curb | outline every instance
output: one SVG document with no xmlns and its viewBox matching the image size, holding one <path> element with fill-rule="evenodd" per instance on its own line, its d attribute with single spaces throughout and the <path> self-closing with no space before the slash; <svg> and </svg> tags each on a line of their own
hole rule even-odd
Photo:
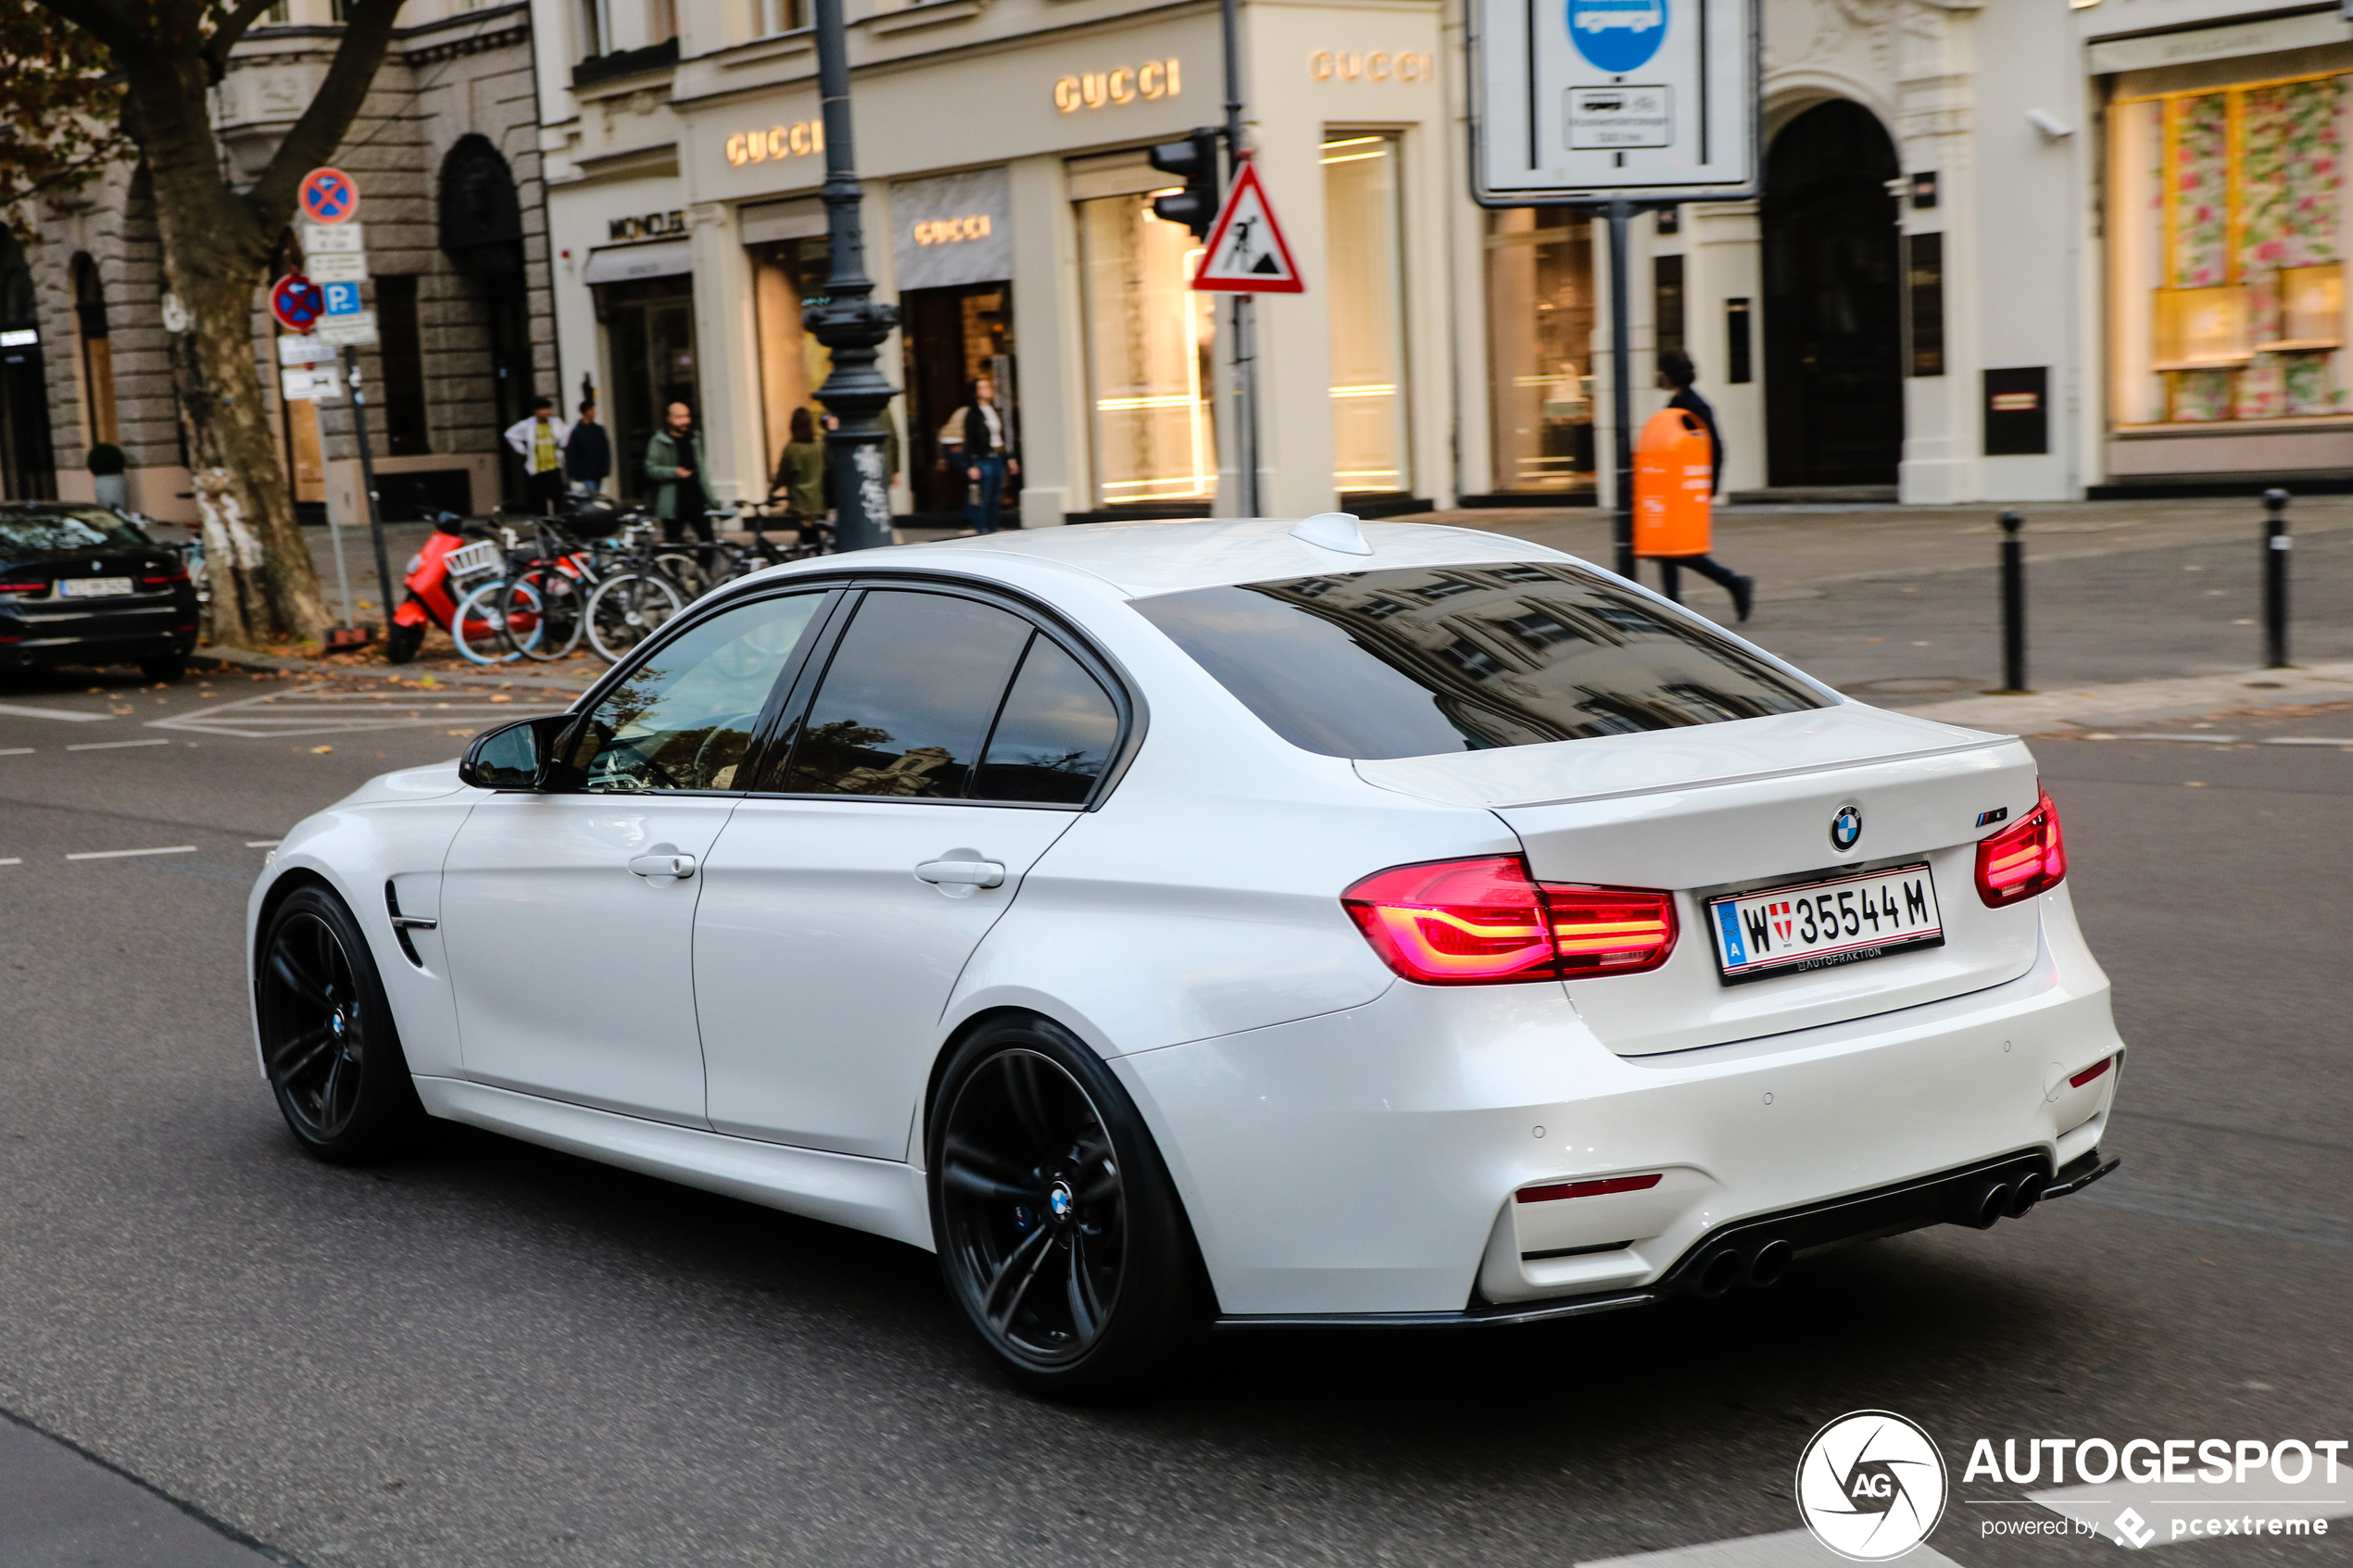
<svg viewBox="0 0 2353 1568">
<path fill-rule="evenodd" d="M 2222 710 L 2353 700 L 2353 662 L 2114 684 L 2015 696 L 1987 696 L 1895 709 L 1906 714 L 1961 727 L 2026 734 L 2066 733 L 2070 727 L 2134 721 L 2196 717 Z"/>
<path fill-rule="evenodd" d="M 344 678 L 374 676 L 375 670 L 361 671 L 304 659 L 265 654 L 233 646 L 204 645 L 189 657 L 195 660 L 212 660 L 251 670 Z M 531 676 L 465 672 L 427 671 L 437 684 L 485 685 L 493 687 L 517 687 L 581 695 L 594 683 Z M 398 679 L 398 667 L 385 666 L 385 673 Z"/>
</svg>

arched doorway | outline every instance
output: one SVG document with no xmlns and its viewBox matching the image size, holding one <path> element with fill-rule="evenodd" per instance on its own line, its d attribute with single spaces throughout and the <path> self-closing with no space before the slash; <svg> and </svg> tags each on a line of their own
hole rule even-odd
<svg viewBox="0 0 2353 1568">
<path fill-rule="evenodd" d="M 44 363 L 32 276 L 21 247 L 5 227 L 0 227 L 0 491 L 9 499 L 53 499 L 57 493 Z"/>
<path fill-rule="evenodd" d="M 494 442 L 500 462 L 506 500 L 519 503 L 525 489 L 521 462 L 497 435 L 528 414 L 534 392 L 522 207 L 508 163 L 486 137 L 471 133 L 459 140 L 443 161 L 439 194 L 439 244 L 458 270 L 472 279 L 485 311 L 493 389 Z"/>
<path fill-rule="evenodd" d="M 1768 471 L 1772 486 L 1894 484 L 1904 435 L 1897 204 L 1887 184 L 1900 173 L 1894 146 L 1874 114 L 1852 101 L 1833 100 L 1806 111 L 1781 130 L 1768 149 L 1763 209 Z"/>
</svg>

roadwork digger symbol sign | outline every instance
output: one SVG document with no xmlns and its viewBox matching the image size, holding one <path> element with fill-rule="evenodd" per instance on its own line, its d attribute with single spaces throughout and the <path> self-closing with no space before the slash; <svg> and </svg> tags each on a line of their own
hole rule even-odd
<svg viewBox="0 0 2353 1568">
<path fill-rule="evenodd" d="M 1285 293 L 1303 293 L 1305 285 L 1247 154 L 1209 235 L 1191 288 L 1203 291 Z"/>
</svg>

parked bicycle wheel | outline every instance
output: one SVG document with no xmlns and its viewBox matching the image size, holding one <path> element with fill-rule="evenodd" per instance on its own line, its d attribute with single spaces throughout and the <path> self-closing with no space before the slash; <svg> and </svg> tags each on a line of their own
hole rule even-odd
<svg viewBox="0 0 2353 1568">
<path fill-rule="evenodd" d="M 560 659 L 571 654 L 582 639 L 586 625 L 586 602 L 592 588 L 586 582 L 559 567 L 539 567 L 525 574 L 522 581 L 538 595 L 541 617 L 540 633 L 522 649 L 527 657 L 542 661 Z"/>
<path fill-rule="evenodd" d="M 626 573 L 608 579 L 597 588 L 587 604 L 587 634 L 594 650 L 609 662 L 618 662 L 626 653 L 684 608 L 685 598 L 662 575 L 647 573 Z"/>
<path fill-rule="evenodd" d="M 690 602 L 698 597 L 713 585 L 709 572 L 693 553 L 686 549 L 671 548 L 655 555 L 653 561 L 654 569 L 664 576 L 678 593 L 682 602 Z"/>
<path fill-rule="evenodd" d="M 461 656 L 477 664 L 505 663 L 518 659 L 541 638 L 545 628 L 538 592 L 526 582 L 496 580 L 473 589 L 455 608 L 450 629 L 453 642 Z"/>
</svg>

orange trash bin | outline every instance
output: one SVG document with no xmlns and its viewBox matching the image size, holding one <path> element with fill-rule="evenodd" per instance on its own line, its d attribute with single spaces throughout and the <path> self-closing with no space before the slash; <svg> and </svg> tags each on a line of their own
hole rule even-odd
<svg viewBox="0 0 2353 1568">
<path fill-rule="evenodd" d="M 1669 408 L 1654 416 L 1642 430 L 1637 445 L 1634 484 L 1634 545 L 1637 557 L 1675 558 L 1706 554 L 1711 548 L 1713 471 L 1712 442 L 1705 425 L 1688 410 Z"/>
</svg>

